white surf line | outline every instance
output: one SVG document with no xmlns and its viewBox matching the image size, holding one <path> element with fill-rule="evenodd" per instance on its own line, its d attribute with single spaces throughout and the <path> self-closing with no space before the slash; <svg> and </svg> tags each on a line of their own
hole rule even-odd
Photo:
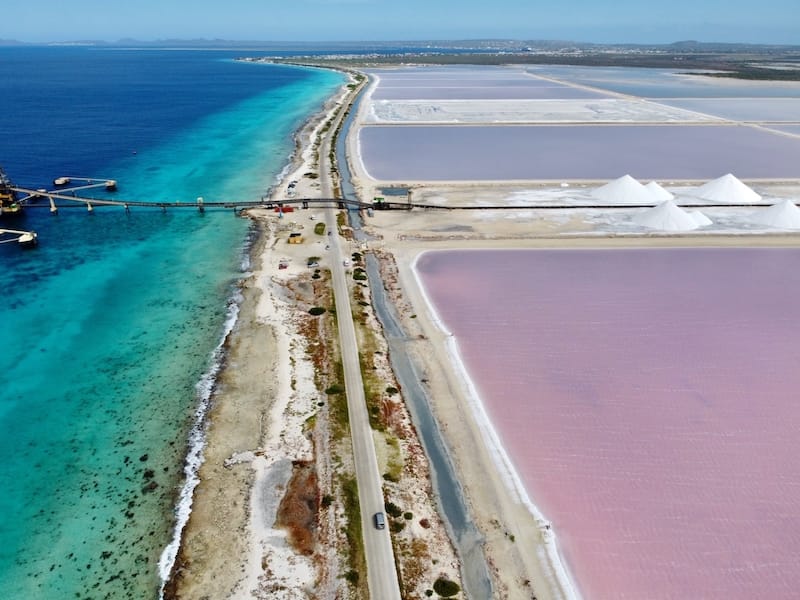
<svg viewBox="0 0 800 600">
<path fill-rule="evenodd" d="M 212 363 L 196 385 L 198 396 L 198 404 L 194 413 L 194 420 L 189 436 L 188 450 L 184 466 L 185 481 L 182 487 L 174 510 L 176 519 L 172 539 L 163 551 L 158 563 L 159 576 L 161 581 L 159 589 L 159 600 L 163 600 L 165 588 L 174 566 L 181 543 L 183 530 L 191 513 L 194 490 L 200 482 L 199 470 L 204 461 L 203 451 L 206 441 L 206 418 L 217 377 L 222 367 L 224 356 L 224 345 L 237 321 L 242 297 L 237 290 L 229 301 L 228 311 L 221 339 L 212 354 Z"/>
</svg>

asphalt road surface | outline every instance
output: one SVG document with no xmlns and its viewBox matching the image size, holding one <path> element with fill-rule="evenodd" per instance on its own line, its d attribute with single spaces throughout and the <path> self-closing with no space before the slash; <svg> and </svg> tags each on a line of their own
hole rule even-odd
<svg viewBox="0 0 800 600">
<path fill-rule="evenodd" d="M 401 600 L 400 592 L 388 525 L 383 529 L 377 529 L 374 520 L 375 513 L 384 511 L 384 500 L 382 490 L 382 478 L 378 467 L 371 427 L 369 421 L 360 367 L 354 323 L 352 317 L 347 278 L 348 274 L 343 261 L 350 258 L 345 241 L 338 236 L 335 219 L 336 210 L 329 209 L 326 215 L 327 225 L 332 234 L 329 239 L 332 278 L 342 358 L 357 481 L 369 585 L 370 598 L 382 600 Z"/>
<path fill-rule="evenodd" d="M 399 585 L 388 525 L 383 529 L 376 529 L 374 522 L 375 513 L 384 512 L 383 481 L 378 467 L 371 427 L 369 422 L 358 354 L 358 349 L 351 309 L 346 270 L 342 262 L 350 257 L 348 242 L 339 236 L 336 221 L 337 209 L 326 209 L 330 261 L 343 367 L 360 507 L 360 513 L 367 570 L 369 594 L 372 600 L 401 600 Z M 322 197 L 333 198 L 328 157 L 332 140 L 332 134 L 336 129 L 335 123 L 323 138 L 319 154 L 319 169 Z"/>
</svg>

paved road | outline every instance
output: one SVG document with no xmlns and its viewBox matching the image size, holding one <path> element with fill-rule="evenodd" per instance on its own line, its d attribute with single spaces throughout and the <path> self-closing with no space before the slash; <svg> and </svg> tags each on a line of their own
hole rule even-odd
<svg viewBox="0 0 800 600">
<path fill-rule="evenodd" d="M 350 258 L 348 243 L 339 236 L 336 221 L 336 209 L 326 209 L 327 230 L 332 233 L 329 238 L 329 255 L 338 325 L 356 473 L 370 598 L 376 600 L 401 600 L 393 550 L 388 528 L 381 530 L 375 528 L 373 518 L 375 513 L 384 511 L 381 474 L 378 467 L 373 438 L 368 416 L 358 354 L 358 349 L 351 309 L 347 275 L 343 260 Z M 321 193 L 323 197 L 331 197 L 330 168 L 328 161 L 331 134 L 336 127 L 331 127 L 323 142 L 320 154 Z"/>
<path fill-rule="evenodd" d="M 370 598 L 384 600 L 401 600 L 392 547 L 388 527 L 378 531 L 374 525 L 373 517 L 375 513 L 384 511 L 384 500 L 382 492 L 382 478 L 378 467 L 371 427 L 369 421 L 359 361 L 357 344 L 349 297 L 346 271 L 342 261 L 349 256 L 343 253 L 338 239 L 334 239 L 330 249 L 331 268 L 343 366 L 358 489 L 370 594 Z M 334 210 L 328 210 L 328 225 L 336 232 Z M 332 238 L 339 238 L 334 232 Z"/>
</svg>

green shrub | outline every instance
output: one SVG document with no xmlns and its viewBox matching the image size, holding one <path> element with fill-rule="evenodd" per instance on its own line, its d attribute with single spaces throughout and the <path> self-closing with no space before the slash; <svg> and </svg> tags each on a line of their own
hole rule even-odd
<svg viewBox="0 0 800 600">
<path fill-rule="evenodd" d="M 308 311 L 310 315 L 314 316 L 318 316 L 326 312 L 326 309 L 323 307 L 316 306 L 314 307 L 313 307 Z"/>
<path fill-rule="evenodd" d="M 386 513 L 395 518 L 399 517 L 404 512 L 393 503 L 388 500 L 385 504 Z"/>
<path fill-rule="evenodd" d="M 314 231 L 317 235 L 324 235 L 326 227 L 325 223 L 319 222 L 315 224 Z"/>
<path fill-rule="evenodd" d="M 386 390 L 385 390 L 388 395 L 393 395 L 398 394 L 399 390 L 393 386 L 387 386 Z"/>
<path fill-rule="evenodd" d="M 390 530 L 394 533 L 400 533 L 405 527 L 405 522 L 401 521 L 397 521 L 393 520 L 390 524 Z"/>
<path fill-rule="evenodd" d="M 404 519 L 409 520 L 409 521 L 413 519 L 413 513 L 411 512 L 405 512 L 403 515 Z"/>
<path fill-rule="evenodd" d="M 331 395 L 340 394 L 344 392 L 345 390 L 344 386 L 338 383 L 337 383 L 328 387 L 325 391 L 326 394 Z"/>
<path fill-rule="evenodd" d="M 458 584 L 442 577 L 441 577 L 435 581 L 433 587 L 434 591 L 440 596 L 446 598 L 454 596 L 460 592 L 460 588 Z"/>
<path fill-rule="evenodd" d="M 359 578 L 359 574 L 357 571 L 353 570 L 349 570 L 345 575 L 345 579 L 350 583 L 354 585 L 358 584 Z"/>
</svg>

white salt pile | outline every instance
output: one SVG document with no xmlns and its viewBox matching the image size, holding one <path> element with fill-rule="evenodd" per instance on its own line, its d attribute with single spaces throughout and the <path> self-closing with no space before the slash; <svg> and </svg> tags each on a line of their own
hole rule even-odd
<svg viewBox="0 0 800 600">
<path fill-rule="evenodd" d="M 706 200 L 729 204 L 753 203 L 761 201 L 761 196 L 737 178 L 732 174 L 728 173 L 697 188 L 691 195 Z"/>
<path fill-rule="evenodd" d="M 674 199 L 674 195 L 663 187 L 656 181 L 652 181 L 644 186 L 648 189 L 655 200 L 660 202 Z"/>
<path fill-rule="evenodd" d="M 707 226 L 712 224 L 712 220 L 707 216 L 703 213 L 699 211 L 689 211 L 688 215 L 689 214 L 694 220 L 697 223 L 698 227 L 702 227 Z"/>
<path fill-rule="evenodd" d="M 613 204 L 623 204 L 636 205 L 651 204 L 654 202 L 654 198 L 650 190 L 645 186 L 629 175 L 625 175 L 592 191 L 591 196 L 596 199 L 605 202 Z"/>
<path fill-rule="evenodd" d="M 758 211 L 752 218 L 752 221 L 759 224 L 781 229 L 800 229 L 800 209 L 792 201 L 787 199 L 766 209 Z"/>
<path fill-rule="evenodd" d="M 636 215 L 633 219 L 634 223 L 651 229 L 655 229 L 665 231 L 688 231 L 696 229 L 700 226 L 691 215 L 676 205 L 672 200 L 668 200 L 640 214 Z"/>
</svg>

